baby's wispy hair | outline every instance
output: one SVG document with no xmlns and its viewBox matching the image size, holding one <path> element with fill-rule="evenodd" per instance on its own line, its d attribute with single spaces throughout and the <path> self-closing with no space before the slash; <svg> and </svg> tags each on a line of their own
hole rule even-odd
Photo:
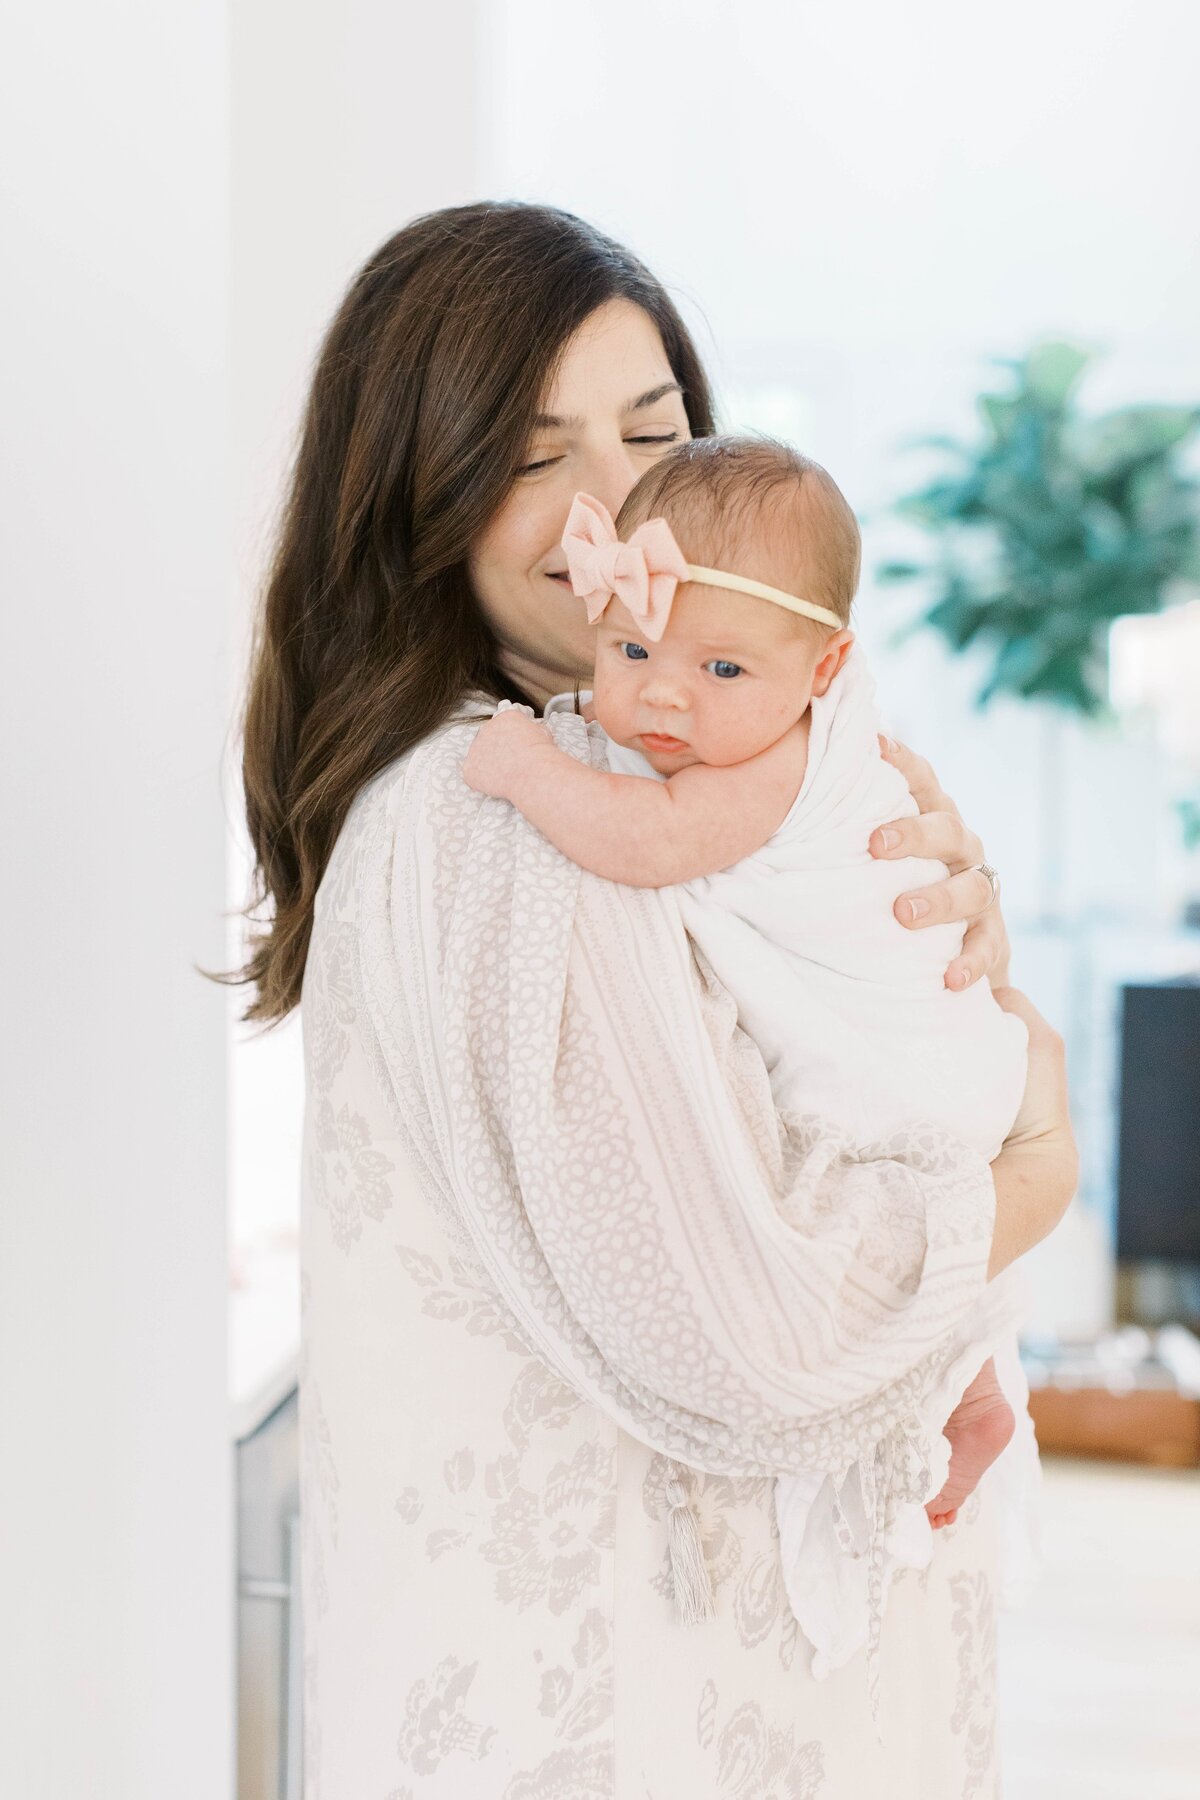
<svg viewBox="0 0 1200 1800">
<path fill-rule="evenodd" d="M 639 480 L 628 495 L 615 523 L 621 538 L 650 517 L 665 516 L 688 560 L 702 566 L 727 569 L 791 592 L 831 610 L 848 626 L 861 571 L 861 539 L 855 515 L 826 468 L 786 443 L 765 434 L 729 434 L 688 440 L 671 448 Z M 795 614 L 797 624 L 827 635 L 831 629 Z"/>
</svg>

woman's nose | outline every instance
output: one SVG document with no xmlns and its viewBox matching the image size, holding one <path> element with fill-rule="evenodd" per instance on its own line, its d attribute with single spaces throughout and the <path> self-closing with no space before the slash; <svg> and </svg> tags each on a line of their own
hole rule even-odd
<svg viewBox="0 0 1200 1800">
<path fill-rule="evenodd" d="M 625 443 L 619 440 L 614 444 L 595 448 L 582 464 L 582 489 L 600 501 L 615 519 L 641 471 L 636 461 Z"/>
</svg>

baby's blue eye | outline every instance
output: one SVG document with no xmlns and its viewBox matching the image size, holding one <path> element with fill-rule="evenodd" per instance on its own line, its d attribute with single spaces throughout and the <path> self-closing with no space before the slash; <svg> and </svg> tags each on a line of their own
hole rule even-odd
<svg viewBox="0 0 1200 1800">
<path fill-rule="evenodd" d="M 623 641 L 618 645 L 618 649 L 622 651 L 631 651 L 637 654 L 628 658 L 626 660 L 637 660 L 645 657 L 647 653 L 642 645 L 629 641 Z"/>
<path fill-rule="evenodd" d="M 732 670 L 735 674 L 741 672 L 741 666 L 735 663 L 721 659 L 712 659 L 718 670 Z"/>
</svg>

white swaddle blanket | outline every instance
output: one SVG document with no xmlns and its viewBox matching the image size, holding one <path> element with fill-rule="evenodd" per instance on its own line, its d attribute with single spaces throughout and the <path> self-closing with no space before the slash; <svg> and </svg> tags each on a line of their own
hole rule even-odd
<svg viewBox="0 0 1200 1800">
<path fill-rule="evenodd" d="M 807 769 L 795 801 L 775 834 L 753 856 L 674 888 L 685 927 L 737 1002 L 739 1022 L 761 1049 L 778 1107 L 817 1113 L 841 1126 L 858 1145 L 924 1121 L 968 1143 L 990 1162 L 1015 1119 L 1025 1084 L 1027 1033 L 1023 1020 L 1000 1009 L 985 981 L 957 994 L 944 987 L 944 970 L 962 945 L 962 924 L 907 931 L 892 915 L 896 896 L 945 876 L 944 864 L 920 859 L 878 860 L 866 848 L 875 827 L 918 810 L 902 776 L 879 755 L 875 683 L 857 643 L 825 695 L 813 698 Z M 775 1498 L 789 1601 L 815 1652 L 812 1670 L 819 1676 L 842 1664 L 867 1640 L 869 1612 L 862 1498 L 817 1471 L 779 1477 Z M 925 1403 L 934 1451 L 929 1499 L 945 1482 L 951 1447 L 940 1429 L 985 1358 L 1002 1319 L 1008 1328 L 995 1351 L 997 1374 L 1018 1420 L 1014 1438 L 986 1475 L 1001 1499 L 1001 1598 L 1007 1605 L 1021 1597 L 1038 1563 L 1035 1499 L 1041 1474 L 1015 1335 L 1022 1308 L 1020 1275 L 1012 1267 L 990 1283 L 979 1313 L 979 1363 Z M 926 1567 L 934 1535 L 922 1504 L 903 1506 L 889 1542 L 884 1585 L 898 1566 Z M 666 779 L 636 751 L 606 740 L 612 770 Z"/>
</svg>

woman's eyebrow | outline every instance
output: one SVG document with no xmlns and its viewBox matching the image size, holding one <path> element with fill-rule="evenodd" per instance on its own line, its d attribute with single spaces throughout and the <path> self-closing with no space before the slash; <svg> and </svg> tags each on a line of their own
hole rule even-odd
<svg viewBox="0 0 1200 1800">
<path fill-rule="evenodd" d="M 671 381 L 656 386 L 626 404 L 622 410 L 627 413 L 650 407 L 669 394 L 683 392 L 679 383 Z M 549 414 L 537 414 L 533 421 L 533 429 L 538 430 L 561 429 L 580 429 L 585 422 L 577 416 L 561 416 Z"/>
</svg>

